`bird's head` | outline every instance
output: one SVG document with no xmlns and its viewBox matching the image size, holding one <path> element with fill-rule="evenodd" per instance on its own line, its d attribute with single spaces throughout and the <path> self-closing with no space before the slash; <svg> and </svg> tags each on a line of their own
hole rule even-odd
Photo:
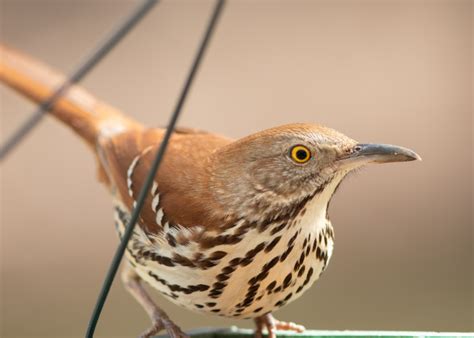
<svg viewBox="0 0 474 338">
<path fill-rule="evenodd" d="M 320 194 L 324 192 L 329 200 L 338 184 L 348 173 L 369 163 L 381 163 L 411 161 L 422 159 L 415 152 L 403 147 L 381 144 L 360 143 L 332 129 L 314 124 L 291 124 L 262 131 L 234 142 L 216 152 L 214 156 L 215 169 L 214 181 L 218 199 L 226 205 L 236 203 L 231 209 L 240 208 L 242 213 L 257 209 L 264 214 Z"/>
</svg>

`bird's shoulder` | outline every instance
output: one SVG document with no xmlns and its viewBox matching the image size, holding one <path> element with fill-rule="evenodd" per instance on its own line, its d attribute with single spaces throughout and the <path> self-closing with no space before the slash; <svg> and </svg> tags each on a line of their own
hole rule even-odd
<svg viewBox="0 0 474 338">
<path fill-rule="evenodd" d="M 187 227 L 198 226 L 214 226 L 215 220 L 211 220 L 213 201 L 207 185 L 209 180 L 210 155 L 218 149 L 232 142 L 230 139 L 214 134 L 187 128 L 178 128 L 171 137 L 159 170 L 154 179 L 152 188 L 148 193 L 138 222 L 145 231 L 151 233 L 159 233 L 165 223 Z M 99 156 L 116 196 L 129 210 L 133 209 L 156 155 L 165 133 L 164 128 L 126 131 L 111 138 L 100 140 L 99 149 Z"/>
</svg>

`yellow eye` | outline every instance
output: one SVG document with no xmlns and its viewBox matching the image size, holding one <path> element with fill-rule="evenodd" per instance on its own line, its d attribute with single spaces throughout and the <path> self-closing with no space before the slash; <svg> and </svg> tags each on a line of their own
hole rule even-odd
<svg viewBox="0 0 474 338">
<path fill-rule="evenodd" d="M 309 149 L 306 147 L 301 145 L 297 145 L 292 148 L 290 153 L 292 160 L 298 163 L 302 164 L 308 162 L 311 157 L 311 153 Z"/>
</svg>

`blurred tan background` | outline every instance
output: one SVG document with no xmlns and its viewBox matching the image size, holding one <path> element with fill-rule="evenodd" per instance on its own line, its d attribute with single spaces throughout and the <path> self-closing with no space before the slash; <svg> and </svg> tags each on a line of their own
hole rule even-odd
<svg viewBox="0 0 474 338">
<path fill-rule="evenodd" d="M 370 167 L 348 179 L 337 194 L 330 211 L 336 234 L 336 248 L 331 264 L 321 280 L 302 298 L 281 310 L 276 316 L 317 329 L 357 329 L 474 331 L 472 175 L 473 89 L 472 85 L 473 1 L 234 1 L 228 3 L 182 115 L 180 125 L 201 128 L 237 138 L 268 127 L 291 122 L 316 122 L 331 126 L 360 141 L 392 143 L 411 147 L 421 154 L 423 162 Z M 104 188 L 96 182 L 93 157 L 69 130 L 47 117 L 1 166 L 1 337 L 83 337 L 86 325 L 117 242 L 112 221 L 111 201 Z M 211 1 L 162 1 L 128 37 L 82 83 L 93 93 L 149 125 L 164 125 L 173 107 L 212 8 Z M 109 30 L 136 5 L 137 1 L 27 1 L 1 0 L 1 40 L 68 73 Z M 134 337 L 149 325 L 148 317 L 116 280 L 98 328 L 98 337 Z M 35 106 L 0 85 L 2 141 L 29 115 Z M 236 325 L 252 328 L 252 322 L 206 317 L 183 310 L 156 296 L 172 317 L 186 328 Z"/>
</svg>

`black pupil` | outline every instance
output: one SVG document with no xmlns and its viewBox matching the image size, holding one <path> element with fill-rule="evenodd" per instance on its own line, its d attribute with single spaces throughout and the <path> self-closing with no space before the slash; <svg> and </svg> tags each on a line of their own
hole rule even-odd
<svg viewBox="0 0 474 338">
<path fill-rule="evenodd" d="M 300 160 L 305 160 L 307 157 L 307 151 L 303 150 L 302 151 L 301 149 L 296 152 L 296 157 Z"/>
</svg>

